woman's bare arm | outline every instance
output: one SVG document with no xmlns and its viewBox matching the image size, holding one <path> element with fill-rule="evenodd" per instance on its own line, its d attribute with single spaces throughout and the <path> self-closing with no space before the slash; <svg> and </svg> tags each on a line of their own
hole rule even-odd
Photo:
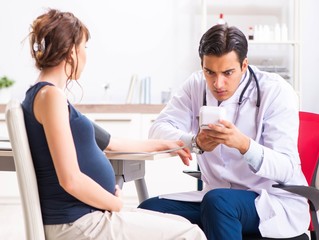
<svg viewBox="0 0 319 240">
<path fill-rule="evenodd" d="M 70 127 L 67 101 L 63 92 L 55 87 L 47 86 L 40 90 L 35 99 L 34 110 L 37 120 L 43 125 L 48 144 L 53 161 L 60 185 L 70 194 L 88 205 L 101 209 L 112 211 L 118 211 L 122 208 L 123 204 L 120 198 L 107 191 L 92 179 L 81 172 L 78 164 L 76 152 Z"/>
</svg>

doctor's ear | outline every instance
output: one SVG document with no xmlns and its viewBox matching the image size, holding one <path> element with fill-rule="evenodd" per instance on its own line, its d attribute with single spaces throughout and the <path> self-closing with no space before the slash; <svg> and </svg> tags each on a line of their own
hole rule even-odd
<svg viewBox="0 0 319 240">
<path fill-rule="evenodd" d="M 247 70 L 248 66 L 248 58 L 247 57 L 243 60 L 241 68 L 243 73 L 244 72 Z"/>
</svg>

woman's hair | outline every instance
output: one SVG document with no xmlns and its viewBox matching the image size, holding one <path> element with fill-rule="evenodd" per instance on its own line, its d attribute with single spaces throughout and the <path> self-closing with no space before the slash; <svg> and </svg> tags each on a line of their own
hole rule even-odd
<svg viewBox="0 0 319 240">
<path fill-rule="evenodd" d="M 36 18 L 31 26 L 31 30 L 29 35 L 31 52 L 32 57 L 35 59 L 35 64 L 38 69 L 41 70 L 59 65 L 64 60 L 71 65 L 71 72 L 67 79 L 70 79 L 73 74 L 77 72 L 77 66 L 74 61 L 70 56 L 72 51 L 73 45 L 77 49 L 84 37 L 88 40 L 90 36 L 88 29 L 79 19 L 69 12 L 63 12 L 50 8 L 48 12 Z"/>
<path fill-rule="evenodd" d="M 220 25 L 215 25 L 208 30 L 202 37 L 200 41 L 199 50 L 199 55 L 201 59 L 201 63 L 203 63 L 203 59 L 204 55 L 211 55 L 219 57 L 232 51 L 236 53 L 241 66 L 242 66 L 243 61 L 247 56 L 248 49 L 248 45 L 247 40 L 245 36 L 238 28 L 234 27 L 228 27 L 227 24 L 218 24 Z"/>
</svg>

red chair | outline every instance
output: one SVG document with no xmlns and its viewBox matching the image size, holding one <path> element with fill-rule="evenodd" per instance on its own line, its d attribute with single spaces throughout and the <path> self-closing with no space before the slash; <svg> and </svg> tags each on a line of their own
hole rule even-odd
<svg viewBox="0 0 319 240">
<path fill-rule="evenodd" d="M 293 193 L 303 196 L 307 198 L 310 206 L 311 222 L 309 229 L 311 237 L 311 240 L 319 240 L 319 227 L 317 215 L 317 212 L 319 208 L 319 174 L 318 170 L 319 150 L 319 114 L 312 113 L 306 112 L 299 112 L 300 125 L 299 125 L 298 148 L 299 153 L 301 161 L 302 170 L 308 182 L 309 186 L 291 185 L 276 184 L 272 187 L 280 188 Z M 243 240 L 263 240 L 270 239 L 272 238 L 251 237 L 247 237 L 243 236 Z M 286 238 L 286 240 L 290 239 L 299 240 L 308 239 L 307 234 L 303 234 L 294 238 Z"/>
<path fill-rule="evenodd" d="M 318 167 L 319 153 L 319 114 L 312 113 L 306 112 L 299 112 L 300 124 L 299 129 L 298 148 L 301 161 L 301 166 L 304 174 L 308 182 L 309 187 L 305 186 L 296 186 L 274 185 L 274 187 L 278 187 L 290 192 L 298 194 L 303 196 L 307 198 L 309 202 L 310 208 L 311 220 L 312 222 L 309 228 L 311 235 L 311 240 L 319 240 L 319 226 L 318 221 L 317 212 L 319 208 L 319 175 Z"/>
</svg>

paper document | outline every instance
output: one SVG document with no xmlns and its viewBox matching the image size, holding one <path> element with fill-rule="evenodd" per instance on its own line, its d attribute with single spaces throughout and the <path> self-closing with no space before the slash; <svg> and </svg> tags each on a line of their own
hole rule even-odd
<svg viewBox="0 0 319 240">
<path fill-rule="evenodd" d="M 140 152 L 120 151 L 103 151 L 110 160 L 120 160 L 118 159 L 125 160 L 153 160 L 160 159 L 169 158 L 177 156 L 178 155 L 174 152 L 179 150 L 185 148 L 183 147 L 177 147 L 179 148 L 170 149 L 162 151 L 146 152 Z"/>
<path fill-rule="evenodd" d="M 207 192 L 207 190 L 204 190 L 200 191 L 196 191 L 184 192 L 168 194 L 164 194 L 159 196 L 159 198 L 173 200 L 183 201 L 194 202 L 201 202 L 204 196 Z"/>
<path fill-rule="evenodd" d="M 165 150 L 161 151 L 145 152 L 139 152 L 123 151 L 108 151 L 106 150 L 104 151 L 107 155 L 112 154 L 125 154 L 142 155 L 154 155 L 166 153 L 171 153 L 182 149 L 186 147 L 184 146 L 182 147 L 181 147 Z"/>
</svg>

